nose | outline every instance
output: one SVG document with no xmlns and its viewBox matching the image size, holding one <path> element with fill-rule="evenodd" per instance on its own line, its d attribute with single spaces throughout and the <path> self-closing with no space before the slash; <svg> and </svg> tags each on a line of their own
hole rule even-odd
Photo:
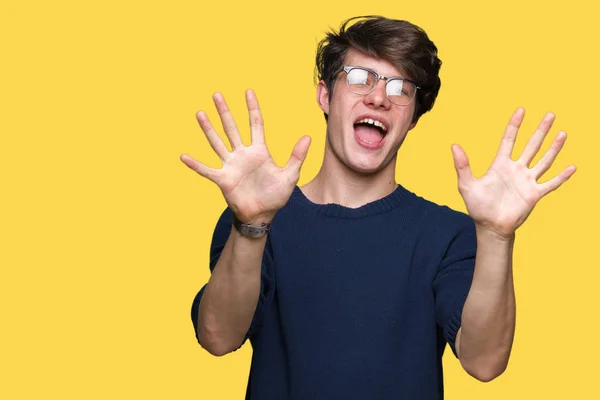
<svg viewBox="0 0 600 400">
<path fill-rule="evenodd" d="M 369 94 L 364 97 L 364 102 L 368 105 L 378 108 L 380 107 L 385 108 L 389 108 L 391 104 L 387 96 L 386 91 L 386 87 L 387 81 L 384 79 L 379 79 L 374 89 Z"/>
</svg>

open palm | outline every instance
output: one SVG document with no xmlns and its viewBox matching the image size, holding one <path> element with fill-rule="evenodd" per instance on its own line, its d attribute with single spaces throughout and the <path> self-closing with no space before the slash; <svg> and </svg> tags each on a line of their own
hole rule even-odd
<svg viewBox="0 0 600 400">
<path fill-rule="evenodd" d="M 286 166 L 281 168 L 275 164 L 265 143 L 264 126 L 257 99 L 253 91 L 249 90 L 245 93 L 250 119 L 252 143 L 248 146 L 243 143 L 234 120 L 222 95 L 217 93 L 213 98 L 225 132 L 233 149 L 229 151 L 209 121 L 205 113 L 201 111 L 197 115 L 197 119 L 211 146 L 223 163 L 222 169 L 211 168 L 184 154 L 180 159 L 190 168 L 219 186 L 228 205 L 240 220 L 248 224 L 270 222 L 277 211 L 286 204 L 299 178 L 300 169 L 307 154 L 311 139 L 305 136 L 298 141 Z"/>
<path fill-rule="evenodd" d="M 573 165 L 566 168 L 559 174 L 546 182 L 538 183 L 543 174 L 549 169 L 560 151 L 566 139 L 566 133 L 561 131 L 557 135 L 550 148 L 534 166 L 530 167 L 554 121 L 554 115 L 549 113 L 544 118 L 528 142 L 520 157 L 516 160 L 511 160 L 511 155 L 519 128 L 524 118 L 524 109 L 519 109 L 513 114 L 505 131 L 497 154 L 492 164 L 484 176 L 478 179 L 474 178 L 471 172 L 467 156 L 463 149 L 456 144 L 452 148 L 455 166 L 458 176 L 459 192 L 463 198 L 469 214 L 476 223 L 503 236 L 510 236 L 527 218 L 539 200 L 550 192 L 556 189 L 572 176 L 576 169 Z"/>
</svg>

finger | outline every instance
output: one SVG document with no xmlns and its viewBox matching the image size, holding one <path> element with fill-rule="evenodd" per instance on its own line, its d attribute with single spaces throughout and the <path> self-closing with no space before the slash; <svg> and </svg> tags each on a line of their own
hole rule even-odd
<svg viewBox="0 0 600 400">
<path fill-rule="evenodd" d="M 538 127 L 535 132 L 529 140 L 520 157 L 519 160 L 529 166 L 534 158 L 538 152 L 541 146 L 555 119 L 555 115 L 552 113 L 547 113 L 540 123 Z"/>
<path fill-rule="evenodd" d="M 262 116 L 257 98 L 255 94 L 252 90 L 246 90 L 246 101 L 249 113 L 250 121 L 251 133 L 251 137 L 252 143 L 265 144 L 264 133 L 264 124 Z"/>
<path fill-rule="evenodd" d="M 550 192 L 555 190 L 558 188 L 566 181 L 576 172 L 576 168 L 574 165 L 570 165 L 561 172 L 561 173 L 550 180 L 541 184 L 540 185 L 541 193 L 543 197 Z"/>
<path fill-rule="evenodd" d="M 567 136 L 564 131 L 560 131 L 555 138 L 550 148 L 546 152 L 542 158 L 536 163 L 532 169 L 532 172 L 538 180 L 551 166 L 555 160 L 563 146 L 566 140 Z"/>
<path fill-rule="evenodd" d="M 453 156 L 454 161 L 454 165 L 457 173 L 459 188 L 461 188 L 468 184 L 474 180 L 470 167 L 469 163 L 468 158 L 464 150 L 460 146 L 455 144 L 451 148 Z"/>
<path fill-rule="evenodd" d="M 223 128 L 229 140 L 233 150 L 244 145 L 243 144 L 237 126 L 232 116 L 223 96 L 219 93 L 215 93 L 213 96 L 213 100 L 219 114 Z"/>
<path fill-rule="evenodd" d="M 511 117 L 503 135 L 499 149 L 496 157 L 509 157 L 510 159 L 517 135 L 519 129 L 523 120 L 525 111 L 523 108 L 518 108 Z"/>
<path fill-rule="evenodd" d="M 293 173 L 298 174 L 303 163 L 307 155 L 311 140 L 310 136 L 303 136 L 296 144 L 293 150 L 290 158 L 284 169 L 292 172 Z"/>
<path fill-rule="evenodd" d="M 228 154 L 228 150 L 224 143 L 218 134 L 214 129 L 207 116 L 203 111 L 199 111 L 196 116 L 198 122 L 201 128 L 205 134 L 211 147 L 223 161 Z"/>
<path fill-rule="evenodd" d="M 179 159 L 187 166 L 196 172 L 200 175 L 216 183 L 216 180 L 218 176 L 218 171 L 203 164 L 186 154 L 182 154 Z"/>
</svg>

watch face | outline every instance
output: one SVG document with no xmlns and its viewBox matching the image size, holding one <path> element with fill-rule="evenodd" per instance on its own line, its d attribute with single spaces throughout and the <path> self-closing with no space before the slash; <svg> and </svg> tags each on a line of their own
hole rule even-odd
<svg viewBox="0 0 600 400">
<path fill-rule="evenodd" d="M 238 220 L 234 214 L 233 219 L 233 224 L 235 227 L 243 236 L 256 238 L 257 237 L 261 237 L 267 234 L 269 230 L 271 224 L 253 225 L 245 224 Z"/>
<path fill-rule="evenodd" d="M 244 232 L 241 232 L 241 233 L 251 237 L 259 237 L 264 236 L 267 232 L 267 226 L 261 227 L 242 225 L 243 229 L 244 227 Z"/>
</svg>

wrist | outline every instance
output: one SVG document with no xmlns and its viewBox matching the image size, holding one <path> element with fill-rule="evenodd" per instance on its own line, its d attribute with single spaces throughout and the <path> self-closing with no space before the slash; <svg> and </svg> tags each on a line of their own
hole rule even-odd
<svg viewBox="0 0 600 400">
<path fill-rule="evenodd" d="M 475 222 L 476 232 L 478 238 L 484 238 L 490 240 L 501 242 L 509 243 L 514 241 L 515 237 L 515 231 L 510 231 L 506 232 L 487 225 Z"/>
<path fill-rule="evenodd" d="M 230 205 L 230 208 L 234 217 L 239 221 L 244 224 L 253 225 L 270 224 L 274 218 L 277 210 L 258 213 L 250 212 L 245 212 L 234 206 Z"/>
<path fill-rule="evenodd" d="M 258 218 L 253 220 L 252 223 L 247 223 L 240 220 L 234 213 L 232 216 L 232 225 L 242 236 L 250 238 L 259 238 L 265 236 L 268 232 L 270 230 L 272 218 L 268 219 L 269 222 L 258 222 L 266 218 Z"/>
<path fill-rule="evenodd" d="M 243 220 L 240 220 L 242 223 L 250 225 L 256 225 L 271 224 L 274 218 L 274 214 L 266 214 L 262 215 L 259 215 L 251 218 L 247 218 Z"/>
</svg>

